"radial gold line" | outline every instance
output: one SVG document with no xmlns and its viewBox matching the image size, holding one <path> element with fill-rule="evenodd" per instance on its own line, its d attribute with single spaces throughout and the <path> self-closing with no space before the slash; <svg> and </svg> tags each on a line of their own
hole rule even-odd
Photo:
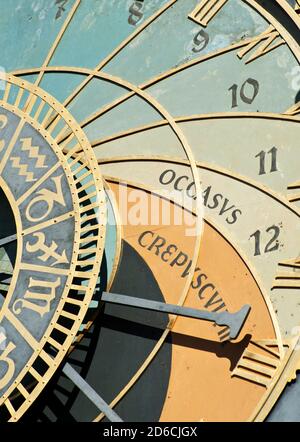
<svg viewBox="0 0 300 442">
<path fill-rule="evenodd" d="M 7 82 L 6 83 L 5 92 L 4 94 L 3 101 L 6 102 L 8 101 L 8 99 L 11 87 L 11 83 Z"/>
<path fill-rule="evenodd" d="M 50 169 L 24 193 L 16 202 L 18 206 L 19 205 L 22 204 L 40 185 L 49 178 L 49 176 L 57 170 L 61 165 L 58 161 L 54 166 Z"/>
<path fill-rule="evenodd" d="M 43 128 L 45 129 L 46 127 L 46 123 L 49 118 L 53 112 L 53 109 L 50 107 L 48 110 L 41 123 L 40 123 Z M 61 116 L 57 115 L 57 118 Z M 48 130 L 48 127 L 47 128 Z"/>
<path fill-rule="evenodd" d="M 198 171 L 192 150 L 191 149 L 184 134 L 168 111 L 163 108 L 151 95 L 126 81 L 122 81 L 111 75 L 102 73 L 96 74 L 113 82 L 119 84 L 133 91 L 136 95 L 140 97 L 147 103 L 153 107 L 163 118 L 168 120 L 170 126 L 174 134 L 180 143 L 183 150 L 190 163 L 190 166 L 195 185 L 197 195 L 201 195 L 201 190 L 199 180 L 197 179 L 198 175 Z M 197 216 L 196 233 L 195 247 L 192 259 L 191 272 L 187 279 L 180 298 L 178 304 L 181 305 L 183 304 L 187 295 L 193 276 L 194 271 L 198 257 L 200 244 L 201 224 Z M 199 198 L 195 201 L 196 205 L 197 214 L 200 213 L 200 207 L 201 203 Z M 176 320 L 174 317 L 174 324 Z"/>
<path fill-rule="evenodd" d="M 224 176 L 240 182 L 257 190 L 265 194 L 271 198 L 275 200 L 284 206 L 296 215 L 300 217 L 300 208 L 290 203 L 286 196 L 280 194 L 273 191 L 269 188 L 262 185 L 251 179 L 251 178 L 236 174 L 224 168 L 218 167 L 214 165 L 207 163 L 196 161 L 197 168 L 207 170 Z M 147 156 L 140 156 L 136 155 L 138 156 L 109 158 L 103 163 L 123 162 L 146 161 L 151 161 L 164 162 L 182 165 L 189 167 L 189 163 L 188 160 L 173 157 Z M 111 177 L 104 175 L 105 179 L 109 181 L 120 181 L 120 179 Z M 124 180 L 128 185 L 129 181 Z"/>
<path fill-rule="evenodd" d="M 190 67 L 201 63 L 239 48 L 244 46 L 250 42 L 251 38 L 235 44 L 198 58 L 194 59 L 175 68 L 169 70 L 164 73 L 154 77 L 138 86 L 139 90 L 145 90 L 158 82 L 163 80 L 166 78 L 176 74 Z M 98 110 L 82 121 L 80 123 L 80 127 L 83 128 L 89 124 L 93 121 L 129 99 L 135 95 L 134 90 L 118 98 L 109 104 L 105 106 Z M 87 75 L 101 78 L 98 72 L 90 71 Z"/>
<path fill-rule="evenodd" d="M 252 38 L 250 38 L 229 46 L 228 47 L 220 49 L 216 51 L 194 59 L 180 65 L 152 78 L 138 87 L 140 90 L 144 90 L 158 82 L 166 78 L 191 67 L 206 61 L 212 58 L 217 57 L 233 50 L 237 49 L 250 43 Z M 14 71 L 12 75 L 23 75 L 26 73 L 35 73 L 42 70 L 45 72 L 75 72 L 87 75 L 87 78 L 91 77 L 104 78 L 99 72 L 86 68 L 62 67 L 54 66 L 50 67 L 29 69 Z M 84 127 L 92 121 L 135 95 L 135 91 L 131 91 L 107 105 L 103 107 L 96 112 L 92 114 L 80 123 L 80 127 Z M 52 124 L 53 120 L 48 121 L 48 125 Z M 64 107 L 68 105 L 68 103 L 64 103 Z M 116 84 L 121 85 L 117 81 Z"/>
<path fill-rule="evenodd" d="M 43 109 L 46 104 L 46 102 L 42 101 L 41 102 L 39 105 L 37 111 L 36 109 L 36 113 L 35 113 L 33 118 L 36 120 L 38 120 L 39 117 Z M 27 108 L 27 105 L 24 107 Z"/>
<path fill-rule="evenodd" d="M 145 90 L 150 87 L 162 80 L 186 69 L 192 66 L 199 64 L 224 53 L 229 52 L 246 44 L 246 39 L 244 41 L 228 47 L 224 51 L 224 48 L 211 54 L 206 55 L 202 57 L 197 58 L 165 72 L 165 73 L 155 77 L 146 82 L 145 82 L 137 87 L 141 90 Z M 97 111 L 85 119 L 80 123 L 80 127 L 83 128 L 99 117 L 113 109 L 115 107 L 121 104 L 134 96 L 136 94 L 132 91 L 126 94 L 125 94 Z M 96 72 L 93 76 L 97 76 Z"/>
<path fill-rule="evenodd" d="M 76 0 L 75 3 L 69 13 L 58 34 L 42 66 L 43 68 L 47 66 L 51 60 L 58 46 L 60 41 L 72 19 L 74 16 L 75 12 L 76 12 L 81 0 Z M 45 71 L 41 71 L 38 76 L 34 84 L 35 86 L 39 86 L 43 77 Z"/>
<path fill-rule="evenodd" d="M 60 216 L 39 224 L 27 229 L 23 230 L 22 233 L 23 236 L 34 233 L 35 232 L 38 230 L 44 229 L 51 226 L 55 224 L 59 224 L 59 223 L 71 218 L 72 216 L 73 218 L 75 214 L 74 210 Z"/>
<path fill-rule="evenodd" d="M 64 269 L 52 267 L 42 266 L 24 263 L 25 262 L 21 262 L 19 268 L 22 270 L 26 270 L 35 271 L 43 273 L 50 273 L 59 275 L 63 275 L 68 276 L 70 272 L 69 269 Z"/>
<path fill-rule="evenodd" d="M 23 128 L 25 124 L 25 120 L 20 120 L 12 138 L 9 144 L 1 161 L 0 166 L 0 175 L 1 175 L 6 164 L 12 151 Z"/>
<path fill-rule="evenodd" d="M 145 29 L 162 14 L 174 4 L 179 0 L 172 0 L 164 6 L 154 14 L 150 17 L 139 27 L 118 46 L 114 50 L 114 51 L 101 61 L 94 69 L 85 80 L 79 84 L 70 96 L 63 102 L 63 106 L 66 107 L 71 103 L 87 84 L 92 80 L 94 76 L 94 72 L 100 71 L 107 64 L 123 49 L 137 36 Z M 50 125 L 53 121 L 50 120 Z"/>
<path fill-rule="evenodd" d="M 27 104 L 25 104 L 22 110 L 24 111 L 22 112 L 27 112 L 29 115 L 32 110 L 33 107 L 36 102 L 37 98 L 38 98 L 37 95 L 30 93 L 29 98 L 27 102 Z"/>
<path fill-rule="evenodd" d="M 14 416 L 15 410 L 10 400 L 11 399 L 6 399 L 4 402 L 4 404 L 12 417 L 13 414 Z"/>
<path fill-rule="evenodd" d="M 19 107 L 20 103 L 21 100 L 24 93 L 24 89 L 20 88 L 17 95 L 14 105 L 14 106 Z"/>
</svg>

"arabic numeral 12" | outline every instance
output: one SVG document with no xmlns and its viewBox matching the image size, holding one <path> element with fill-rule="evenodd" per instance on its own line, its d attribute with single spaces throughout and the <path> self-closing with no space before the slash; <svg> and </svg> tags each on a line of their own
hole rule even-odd
<svg viewBox="0 0 300 442">
<path fill-rule="evenodd" d="M 278 226 L 274 225 L 268 228 L 267 228 L 265 232 L 270 235 L 269 236 L 269 240 L 263 248 L 263 253 L 269 253 L 275 251 L 279 249 L 279 243 L 278 239 L 280 234 L 280 229 Z M 262 247 L 262 235 L 263 237 L 261 230 L 258 230 L 251 235 L 250 234 L 250 238 L 253 238 L 255 243 L 255 247 L 254 256 L 260 256 L 262 253 L 261 251 Z"/>
</svg>

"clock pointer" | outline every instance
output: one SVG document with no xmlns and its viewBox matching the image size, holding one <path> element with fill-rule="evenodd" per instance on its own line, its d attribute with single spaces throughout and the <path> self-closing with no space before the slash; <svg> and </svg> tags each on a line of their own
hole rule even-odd
<svg viewBox="0 0 300 442">
<path fill-rule="evenodd" d="M 17 235 L 15 234 L 13 235 L 8 236 L 4 238 L 1 238 L 0 240 L 0 247 L 9 243 L 17 240 Z"/>
<path fill-rule="evenodd" d="M 118 294 L 103 292 L 102 295 L 101 300 L 107 303 L 121 305 L 149 310 L 197 319 L 213 322 L 217 325 L 222 326 L 228 326 L 230 329 L 229 339 L 237 339 L 250 312 L 251 308 L 249 305 L 244 305 L 238 312 L 232 313 L 226 311 L 218 313 L 219 312 L 210 312 L 202 310 L 154 301 Z"/>
</svg>

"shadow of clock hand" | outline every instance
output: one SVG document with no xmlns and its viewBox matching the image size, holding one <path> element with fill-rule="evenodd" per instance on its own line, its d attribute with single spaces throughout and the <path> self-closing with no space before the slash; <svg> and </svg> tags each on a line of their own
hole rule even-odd
<svg viewBox="0 0 300 442">
<path fill-rule="evenodd" d="M 216 354 L 220 358 L 226 358 L 231 362 L 230 371 L 234 369 L 251 339 L 251 335 L 247 334 L 244 338 L 237 342 L 221 342 L 192 336 L 175 332 L 171 332 L 165 342 L 175 345 L 192 348 Z M 164 329 L 140 322 L 130 320 L 107 314 L 104 314 L 101 320 L 102 326 L 114 331 L 133 335 L 147 339 L 158 341 L 164 331 Z"/>
<path fill-rule="evenodd" d="M 222 358 L 226 358 L 231 362 L 230 371 L 233 371 L 242 355 L 244 351 L 247 347 L 250 341 L 252 336 L 248 334 L 243 337 L 243 339 L 238 342 L 222 342 L 214 341 L 172 332 L 171 334 L 172 344 L 192 348 L 216 354 L 217 357 Z"/>
</svg>

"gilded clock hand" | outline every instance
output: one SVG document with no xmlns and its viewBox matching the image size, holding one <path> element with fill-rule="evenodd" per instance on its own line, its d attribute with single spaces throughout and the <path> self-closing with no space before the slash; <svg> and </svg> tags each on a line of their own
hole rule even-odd
<svg viewBox="0 0 300 442">
<path fill-rule="evenodd" d="M 171 304 L 167 304 L 162 302 L 152 301 L 140 298 L 132 297 L 124 295 L 105 292 L 102 295 L 102 301 L 109 303 L 127 306 L 166 313 L 214 322 L 216 324 L 220 326 L 228 326 L 230 329 L 230 339 L 234 339 L 237 338 L 250 312 L 251 308 L 249 305 L 244 305 L 237 313 L 232 313 L 225 311 L 220 313 L 201 310 Z"/>
<path fill-rule="evenodd" d="M 17 240 L 17 235 L 15 234 L 13 235 L 8 236 L 4 238 L 1 238 L 0 241 L 0 246 L 1 246 L 5 245 L 9 243 Z"/>
</svg>

